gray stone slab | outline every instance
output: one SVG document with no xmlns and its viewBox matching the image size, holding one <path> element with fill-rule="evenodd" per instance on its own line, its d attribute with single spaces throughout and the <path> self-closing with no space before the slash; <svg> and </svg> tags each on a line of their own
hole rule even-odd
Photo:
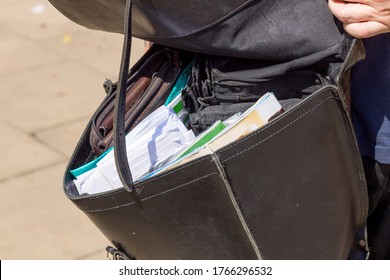
<svg viewBox="0 0 390 280">
<path fill-rule="evenodd" d="M 18 75 L 6 78 L 0 78 L 0 82 L 2 86 L 0 97 L 0 118 L 9 122 L 25 131 L 31 132 L 80 119 L 91 115 L 105 96 L 104 90 L 102 86 L 104 79 L 98 74 L 91 70 L 72 62 L 63 62 L 63 63 L 40 68 L 34 71 L 25 72 Z"/>
<path fill-rule="evenodd" d="M 7 178 L 11 178 L 19 174 L 31 172 L 37 169 L 45 167 L 65 160 L 64 156 L 62 156 L 38 141 L 33 137 L 6 124 L 0 122 L 1 139 L 0 152 L 1 157 L 0 164 L 0 181 L 1 181 Z"/>
<path fill-rule="evenodd" d="M 0 164 L 0 210 L 3 214 L 0 226 L 0 259 L 105 259 L 104 247 L 110 243 L 81 211 L 66 198 L 62 190 L 62 180 L 65 167 L 87 121 L 105 96 L 102 84 L 106 77 L 115 80 L 118 74 L 122 39 L 120 35 L 89 30 L 72 22 L 51 6 L 48 1 L 34 0 L 25 1 L 1 0 L 0 5 L 0 78 L 0 128 L 2 138 L 0 148 L 1 159 Z M 135 40 L 133 48 L 132 62 L 137 61 L 144 51 L 144 46 L 142 40 Z M 34 13 L 31 9 L 43 3 L 44 8 L 40 13 Z"/>
<path fill-rule="evenodd" d="M 99 258 L 97 252 L 103 251 L 109 242 L 83 213 L 65 197 L 62 188 L 62 179 L 65 165 L 61 164 L 44 170 L 6 182 L 0 183 L 1 194 L 0 199 L 0 210 L 3 214 L 0 225 L 0 259 L 64 259 Z M 106 258 L 102 252 L 101 259 Z"/>
<path fill-rule="evenodd" d="M 67 59 L 78 62 L 83 65 L 87 66 L 101 73 L 102 78 L 107 78 L 116 81 L 118 78 L 123 42 L 123 35 L 92 30 L 87 30 L 74 34 L 69 34 L 69 43 L 65 44 L 61 42 L 58 38 L 52 38 L 41 42 L 41 45 L 51 51 L 60 54 Z M 144 52 L 145 47 L 143 40 L 133 39 L 131 60 L 131 64 L 134 64 Z"/>
<path fill-rule="evenodd" d="M 99 260 L 106 259 L 107 257 L 107 253 L 105 249 L 105 246 L 103 249 L 103 247 L 98 250 L 94 252 L 88 253 L 90 254 L 83 255 L 75 259 L 86 260 Z M 107 245 L 109 245 L 108 242 Z"/>
<path fill-rule="evenodd" d="M 69 158 L 72 154 L 89 120 L 90 119 L 84 119 L 79 121 L 78 121 L 67 124 L 61 125 L 56 126 L 50 129 L 37 133 L 36 137 L 42 141 L 42 142 L 65 155 Z"/>
<path fill-rule="evenodd" d="M 10 0 L 4 1 L 2 0 L 0 4 L 0 22 L 7 26 L 15 32 L 33 40 L 41 41 L 51 37 L 61 37 L 67 34 L 70 34 L 87 29 L 71 21 L 64 16 L 47 1 L 8 1 Z M 34 13 L 33 9 L 40 4 L 43 8 L 42 12 Z"/>
<path fill-rule="evenodd" d="M 0 22 L 0 32 L 1 36 L 0 45 L 0 76 L 12 76 L 17 75 L 22 71 L 28 69 L 33 69 L 45 65 L 52 64 L 56 62 L 60 62 L 63 58 L 59 55 L 44 49 L 34 42 L 20 36 L 2 24 Z"/>
</svg>

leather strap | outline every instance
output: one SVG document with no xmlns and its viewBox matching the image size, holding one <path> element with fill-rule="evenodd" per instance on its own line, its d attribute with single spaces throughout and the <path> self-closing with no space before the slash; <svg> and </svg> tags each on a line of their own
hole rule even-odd
<svg viewBox="0 0 390 280">
<path fill-rule="evenodd" d="M 118 86 L 119 91 L 117 91 L 116 96 L 114 112 L 114 123 L 113 127 L 114 131 L 114 150 L 116 166 L 120 179 L 126 190 L 130 192 L 134 200 L 140 208 L 142 207 L 140 199 L 135 189 L 132 174 L 128 162 L 127 152 L 125 140 L 125 121 L 126 103 L 127 83 L 129 71 L 131 48 L 132 30 L 131 32 L 132 14 L 132 0 L 127 0 L 126 3 L 124 30 L 124 40 L 122 52 L 122 56 L 119 75 Z"/>
</svg>

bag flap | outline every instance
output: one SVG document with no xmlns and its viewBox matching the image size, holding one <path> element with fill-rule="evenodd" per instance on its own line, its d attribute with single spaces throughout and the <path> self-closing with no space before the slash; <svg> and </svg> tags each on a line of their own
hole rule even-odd
<svg viewBox="0 0 390 280">
<path fill-rule="evenodd" d="M 197 0 L 168 1 L 164 0 L 135 0 L 133 3 L 133 33 L 142 36 L 158 36 L 167 37 L 184 35 L 213 24 L 234 13 L 255 0 L 215 0 L 211 1 Z M 73 21 L 88 28 L 112 32 L 122 33 L 126 0 L 85 0 L 81 1 L 75 0 L 71 1 L 67 0 L 49 0 L 53 5 L 67 17 Z"/>
</svg>

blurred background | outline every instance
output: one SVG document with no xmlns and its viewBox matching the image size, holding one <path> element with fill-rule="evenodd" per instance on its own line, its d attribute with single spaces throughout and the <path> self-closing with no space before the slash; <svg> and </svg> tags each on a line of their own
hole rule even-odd
<svg viewBox="0 0 390 280">
<path fill-rule="evenodd" d="M 0 196 L 0 259 L 102 259 L 106 258 L 105 249 L 109 242 L 81 211 L 67 199 L 62 190 L 62 177 L 68 161 L 89 119 L 105 95 L 102 85 L 106 78 L 116 82 L 118 76 L 122 44 L 122 35 L 86 29 L 68 20 L 46 0 L 0 0 Z M 140 57 L 145 49 L 143 41 L 133 40 L 132 64 Z"/>
</svg>

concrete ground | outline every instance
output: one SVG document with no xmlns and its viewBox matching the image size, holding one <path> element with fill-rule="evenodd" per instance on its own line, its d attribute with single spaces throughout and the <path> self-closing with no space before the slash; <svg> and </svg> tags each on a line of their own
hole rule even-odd
<svg viewBox="0 0 390 280">
<path fill-rule="evenodd" d="M 116 81 L 118 73 L 122 44 L 122 35 L 90 30 L 77 25 L 66 18 L 45 0 L 0 0 L 0 211 L 1 215 L 0 232 L 0 259 L 105 259 L 105 247 L 109 242 L 83 213 L 66 198 L 62 189 L 62 178 L 67 163 L 87 122 L 105 94 L 102 85 L 106 78 Z M 142 40 L 135 40 L 133 46 L 133 62 L 139 58 L 144 48 Z"/>
</svg>

